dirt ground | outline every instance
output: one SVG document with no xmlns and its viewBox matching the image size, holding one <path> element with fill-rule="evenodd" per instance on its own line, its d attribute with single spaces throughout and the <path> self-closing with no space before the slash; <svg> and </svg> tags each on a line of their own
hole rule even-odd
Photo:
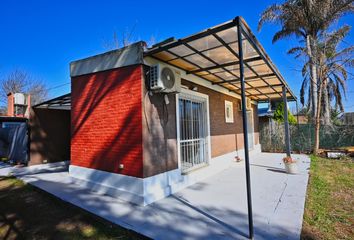
<svg viewBox="0 0 354 240">
<path fill-rule="evenodd" d="M 68 239 L 147 239 L 145 237 L 104 220 L 57 198 L 32 186 L 26 184 L 21 181 L 11 177 L 0 177 L 0 239 Z"/>
</svg>

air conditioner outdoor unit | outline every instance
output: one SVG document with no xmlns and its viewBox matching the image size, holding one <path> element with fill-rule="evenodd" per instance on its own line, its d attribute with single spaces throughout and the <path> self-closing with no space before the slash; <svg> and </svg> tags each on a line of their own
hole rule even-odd
<svg viewBox="0 0 354 240">
<path fill-rule="evenodd" d="M 251 99 L 247 98 L 246 99 L 246 110 L 249 111 L 252 109 L 251 103 Z M 242 104 L 241 99 L 238 105 L 239 106 L 238 110 L 241 111 L 242 111 Z"/>
<path fill-rule="evenodd" d="M 151 90 L 155 92 L 170 93 L 175 92 L 180 92 L 181 86 L 181 80 L 180 73 L 172 68 L 163 64 L 160 63 L 158 64 L 150 67 L 149 80 L 150 78 L 149 84 L 150 90 Z"/>
<path fill-rule="evenodd" d="M 20 105 L 24 105 L 25 103 L 25 95 L 22 93 L 14 93 L 14 104 Z"/>
</svg>

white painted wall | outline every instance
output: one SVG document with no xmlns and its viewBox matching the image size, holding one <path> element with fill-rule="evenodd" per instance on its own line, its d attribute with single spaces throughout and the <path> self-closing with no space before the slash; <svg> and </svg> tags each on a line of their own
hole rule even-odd
<svg viewBox="0 0 354 240">
<path fill-rule="evenodd" d="M 239 150 L 211 159 L 210 164 L 207 166 L 186 174 L 182 174 L 181 170 L 177 169 L 146 178 L 139 178 L 113 173 L 71 165 L 69 168 L 69 175 L 75 183 L 89 188 L 96 192 L 109 195 L 125 201 L 144 206 L 161 199 L 204 179 L 220 172 L 235 164 L 239 164 L 243 166 L 244 162 L 236 163 L 234 160 L 236 155 L 244 159 L 244 150 Z M 260 145 L 256 145 L 252 153 L 262 152 L 261 151 Z"/>
</svg>

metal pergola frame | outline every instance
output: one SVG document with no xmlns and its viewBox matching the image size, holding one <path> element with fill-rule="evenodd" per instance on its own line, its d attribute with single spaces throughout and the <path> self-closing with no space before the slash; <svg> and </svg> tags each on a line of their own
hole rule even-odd
<svg viewBox="0 0 354 240">
<path fill-rule="evenodd" d="M 287 99 L 296 101 L 296 97 L 291 90 L 282 76 L 272 62 L 261 45 L 255 37 L 242 17 L 237 17 L 230 21 L 208 29 L 193 35 L 177 40 L 171 37 L 170 41 L 165 41 L 152 47 L 152 48 L 145 51 L 144 55 L 158 59 L 176 67 L 185 70 L 187 74 L 194 74 L 210 82 L 214 85 L 218 85 L 238 94 L 240 94 L 240 86 L 236 85 L 240 83 L 240 77 L 227 67 L 236 66 L 240 63 L 238 52 L 229 46 L 237 43 L 239 38 L 234 41 L 226 43 L 224 39 L 217 34 L 223 31 L 240 26 L 240 31 L 242 32 L 241 41 L 245 40 L 254 50 L 258 56 L 248 58 L 243 60 L 243 66 L 253 73 L 251 77 L 245 76 L 246 84 L 245 90 L 246 96 L 258 101 L 264 100 L 277 97 L 282 99 L 282 88 L 275 89 L 276 86 L 286 86 L 287 94 Z M 215 50 L 221 46 L 225 48 L 238 60 L 224 63 L 218 63 L 204 52 Z M 194 41 L 198 40 L 212 35 L 221 44 L 203 50 L 199 50 L 190 45 Z M 204 59 L 209 63 L 213 63 L 213 66 L 203 67 L 188 59 L 196 54 Z M 212 81 L 205 76 L 208 75 L 218 79 L 222 78 L 217 74 L 221 72 L 226 73 L 234 78 L 230 79 L 223 79 L 216 81 Z M 173 52 L 173 48 L 181 46 L 188 49 L 189 53 L 181 56 Z M 260 74 L 253 68 L 265 64 L 271 72 L 264 74 Z M 180 60 L 195 68 L 193 69 L 187 69 L 174 62 Z M 274 77 L 278 80 L 278 84 L 274 85 L 268 82 L 268 77 Z M 173 57 L 166 59 L 158 57 L 161 52 Z M 251 84 L 262 79 L 262 86 L 252 86 Z M 272 92 L 266 93 L 260 90 L 266 88 L 273 90 Z M 260 60 L 262 61 L 261 64 L 250 66 Z M 257 91 L 258 95 L 250 93 L 250 90 Z M 221 68 L 220 72 L 211 71 Z M 199 74 L 204 71 L 207 74 Z M 229 87 L 225 85 L 227 83 Z"/>
<path fill-rule="evenodd" d="M 286 154 L 290 157 L 290 144 L 288 118 L 287 100 L 296 101 L 296 97 L 284 79 L 252 32 L 247 24 L 242 17 L 239 16 L 230 21 L 205 30 L 193 35 L 178 40 L 170 39 L 154 46 L 146 51 L 144 55 L 167 63 L 185 71 L 188 74 L 194 74 L 212 83 L 212 85 L 217 85 L 227 89 L 241 96 L 244 139 L 246 180 L 247 190 L 248 217 L 249 227 L 249 238 L 253 239 L 254 235 L 250 170 L 249 150 L 246 105 L 246 96 L 258 102 L 266 102 L 272 99 L 282 99 L 284 102 L 284 114 L 286 138 Z M 220 45 L 210 47 L 206 50 L 201 50 L 191 46 L 191 42 L 203 39 L 210 36 L 216 40 L 234 56 L 237 61 L 227 62 L 218 62 L 204 52 L 216 50 Z M 232 42 L 226 43 L 224 39 L 217 34 L 222 31 L 237 27 L 237 32 L 237 36 L 236 41 Z M 216 68 L 234 77 L 231 79 L 222 79 L 217 81 L 206 78 L 207 75 L 213 75 L 218 78 Z M 201 67 L 199 64 L 188 59 L 189 57 L 198 55 L 207 61 L 203 63 L 212 63 L 212 66 Z M 254 69 L 253 63 L 261 61 L 260 65 L 265 64 L 270 71 L 265 74 L 260 74 Z M 249 44 L 258 55 L 248 58 L 245 57 L 245 44 Z M 181 46 L 186 49 L 188 53 L 182 56 L 172 50 Z M 251 83 L 260 80 L 264 82 L 264 86 L 253 86 Z M 238 66 L 238 77 L 234 72 L 227 67 Z M 275 78 L 279 81 L 276 84 L 268 82 L 267 78 Z M 245 69 L 252 72 L 254 76 L 246 76 Z M 229 46 L 237 43 L 238 51 Z M 270 93 L 264 92 L 265 89 L 271 89 L 274 91 Z M 186 63 L 183 67 L 181 61 Z M 249 90 L 255 90 L 257 93 L 252 92 Z"/>
</svg>

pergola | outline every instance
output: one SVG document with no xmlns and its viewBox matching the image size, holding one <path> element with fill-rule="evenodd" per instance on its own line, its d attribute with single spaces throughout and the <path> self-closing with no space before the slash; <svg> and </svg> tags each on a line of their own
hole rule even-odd
<svg viewBox="0 0 354 240">
<path fill-rule="evenodd" d="M 286 147 L 287 156 L 290 156 L 290 144 L 288 118 L 287 100 L 296 101 L 296 97 L 293 93 L 280 73 L 275 66 L 242 17 L 237 17 L 232 20 L 205 30 L 190 36 L 176 40 L 172 38 L 160 43 L 145 51 L 144 55 L 154 58 L 174 66 L 183 70 L 188 74 L 193 74 L 208 81 L 213 85 L 217 85 L 227 89 L 229 91 L 241 95 L 243 123 L 247 190 L 249 226 L 249 235 L 252 240 L 254 235 L 253 225 L 251 193 L 249 151 L 247 125 L 246 102 L 246 98 L 259 102 L 267 102 L 274 99 L 280 99 L 284 100 Z"/>
<path fill-rule="evenodd" d="M 49 100 L 38 104 L 33 106 L 33 108 L 42 108 L 49 109 L 66 110 L 70 110 L 71 108 L 71 94 L 69 93 L 64 95 L 63 95 Z"/>
</svg>

